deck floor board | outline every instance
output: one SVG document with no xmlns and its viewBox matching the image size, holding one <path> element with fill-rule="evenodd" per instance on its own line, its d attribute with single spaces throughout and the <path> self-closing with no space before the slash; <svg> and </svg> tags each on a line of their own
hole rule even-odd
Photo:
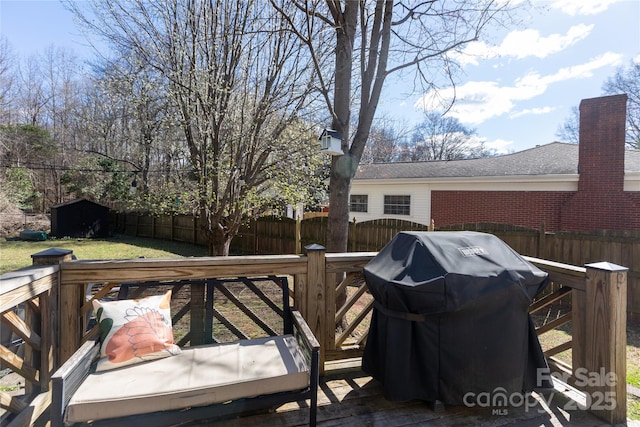
<svg viewBox="0 0 640 427">
<path fill-rule="evenodd" d="M 568 406 L 566 397 L 556 392 L 548 406 L 549 395 L 538 397 L 536 406 L 527 410 L 523 407 L 507 409 L 507 413 L 503 415 L 492 414 L 488 408 L 447 407 L 444 412 L 434 412 L 429 405 L 422 401 L 392 402 L 384 398 L 381 384 L 358 369 L 327 374 L 321 378 L 318 399 L 318 425 L 324 427 L 351 427 L 372 426 L 389 427 L 412 426 L 455 427 L 475 426 L 492 427 L 508 426 L 529 427 L 601 427 L 609 425 L 586 411 L 577 409 L 565 410 Z M 286 404 L 269 413 L 261 413 L 234 419 L 205 423 L 189 424 L 193 427 L 203 427 L 207 426 L 226 427 L 248 426 L 253 427 L 284 427 L 305 426 L 308 422 L 308 402 Z"/>
</svg>

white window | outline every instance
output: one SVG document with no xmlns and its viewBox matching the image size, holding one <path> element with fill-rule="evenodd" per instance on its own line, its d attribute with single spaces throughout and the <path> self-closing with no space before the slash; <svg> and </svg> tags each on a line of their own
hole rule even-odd
<svg viewBox="0 0 640 427">
<path fill-rule="evenodd" d="M 407 195 L 384 195 L 384 214 L 399 215 L 410 215 L 410 211 L 411 197 Z"/>
<path fill-rule="evenodd" d="M 364 212 L 364 213 L 368 212 L 368 195 L 350 195 L 350 203 L 349 207 L 351 212 Z"/>
</svg>

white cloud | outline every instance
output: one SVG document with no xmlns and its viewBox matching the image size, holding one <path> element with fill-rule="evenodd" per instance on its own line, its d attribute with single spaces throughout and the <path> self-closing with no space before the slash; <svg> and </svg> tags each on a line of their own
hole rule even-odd
<svg viewBox="0 0 640 427">
<path fill-rule="evenodd" d="M 499 154 L 506 154 L 510 152 L 509 147 L 513 145 L 513 141 L 503 140 L 505 139 L 486 140 L 485 138 L 484 142 L 486 148 L 494 150 Z"/>
<path fill-rule="evenodd" d="M 500 57 L 513 57 L 519 59 L 530 57 L 544 58 L 548 56 L 562 51 L 588 36 L 594 27 L 593 25 L 580 24 L 571 27 L 565 34 L 552 34 L 548 36 L 543 36 L 536 30 L 530 29 L 519 31 L 512 31 L 505 37 L 500 45 L 496 46 L 491 46 L 483 42 L 475 42 L 468 45 L 462 54 L 456 55 L 456 60 L 463 64 L 469 64 L 478 65 L 478 61 L 484 59 L 490 59 Z"/>
<path fill-rule="evenodd" d="M 591 77 L 595 70 L 608 66 L 616 66 L 621 62 L 623 55 L 609 52 L 595 58 L 584 64 L 559 69 L 556 73 L 542 76 L 538 73 L 533 72 L 515 80 L 512 86 L 500 86 L 495 82 L 480 82 L 474 81 L 468 82 L 455 88 L 450 87 L 435 91 L 430 91 L 418 99 L 414 106 L 419 109 L 432 110 L 443 110 L 449 107 L 451 103 L 455 101 L 449 112 L 451 116 L 458 118 L 461 122 L 476 125 L 494 117 L 506 114 L 512 111 L 517 101 L 532 99 L 544 93 L 550 85 L 565 81 Z M 542 114 L 545 110 L 528 110 L 527 114 L 537 113 Z"/>
<path fill-rule="evenodd" d="M 516 118 L 521 117 L 527 115 L 540 115 L 547 114 L 555 110 L 555 108 L 547 106 L 543 107 L 528 109 L 521 110 L 516 112 L 512 112 L 509 116 L 511 118 Z"/>
<path fill-rule="evenodd" d="M 606 11 L 609 7 L 611 5 L 620 1 L 621 0 L 556 0 L 552 2 L 551 7 L 555 9 L 558 9 L 564 13 L 572 16 L 581 15 L 594 15 Z"/>
<path fill-rule="evenodd" d="M 545 77 L 544 80 L 549 84 L 565 80 L 580 78 L 585 78 L 592 77 L 595 70 L 609 66 L 616 66 L 621 64 L 623 58 L 622 54 L 607 52 L 586 63 L 570 67 L 560 69 L 556 74 Z"/>
<path fill-rule="evenodd" d="M 494 82 L 469 82 L 455 88 L 450 87 L 437 91 L 430 91 L 416 102 L 416 107 L 427 110 L 444 110 L 455 98 L 455 102 L 448 114 L 457 118 L 464 123 L 475 124 L 481 123 L 492 117 L 504 114 L 513 108 L 512 96 L 505 94 L 511 89 L 499 86 Z"/>
</svg>

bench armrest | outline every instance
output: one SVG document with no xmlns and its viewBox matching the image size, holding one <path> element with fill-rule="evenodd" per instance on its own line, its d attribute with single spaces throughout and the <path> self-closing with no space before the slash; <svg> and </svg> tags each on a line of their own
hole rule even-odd
<svg viewBox="0 0 640 427">
<path fill-rule="evenodd" d="M 64 426 L 64 413 L 67 405 L 73 395 L 88 375 L 92 363 L 99 354 L 99 344 L 90 340 L 81 346 L 53 375 L 51 379 L 52 385 L 51 420 L 53 427 Z"/>
<path fill-rule="evenodd" d="M 295 309 L 291 309 L 291 317 L 293 325 L 293 333 L 309 364 L 310 370 L 309 386 L 310 400 L 310 413 L 309 426 L 316 426 L 317 412 L 317 391 L 319 383 L 320 344 L 316 338 L 300 312 Z"/>
<path fill-rule="evenodd" d="M 319 352 L 320 345 L 310 328 L 298 310 L 292 309 L 291 312 L 291 316 L 293 321 L 294 331 L 294 335 L 299 342 L 310 355 L 314 350 Z"/>
</svg>

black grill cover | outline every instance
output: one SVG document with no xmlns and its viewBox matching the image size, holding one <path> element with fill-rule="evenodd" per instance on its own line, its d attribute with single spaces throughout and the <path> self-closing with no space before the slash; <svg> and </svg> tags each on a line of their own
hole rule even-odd
<svg viewBox="0 0 640 427">
<path fill-rule="evenodd" d="M 439 400 L 450 405 L 464 405 L 465 393 L 494 392 L 519 393 L 541 387 L 550 387 L 550 383 L 537 384 L 536 368 L 548 368 L 528 312 L 531 301 L 547 285 L 548 275 L 528 262 L 496 236 L 475 232 L 400 232 L 364 268 L 365 280 L 375 300 L 374 309 L 362 363 L 364 371 L 382 383 L 386 398 L 395 401 L 419 399 L 429 401 Z"/>
</svg>

